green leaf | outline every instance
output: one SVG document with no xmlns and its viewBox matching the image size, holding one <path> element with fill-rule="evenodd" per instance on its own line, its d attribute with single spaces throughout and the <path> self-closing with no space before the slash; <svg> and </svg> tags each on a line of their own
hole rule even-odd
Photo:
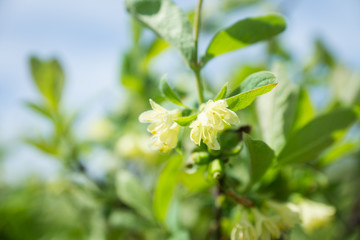
<svg viewBox="0 0 360 240">
<path fill-rule="evenodd" d="M 353 142 L 349 143 L 345 143 L 339 144 L 333 147 L 323 155 L 319 161 L 321 165 L 325 165 L 330 164 L 344 157 L 345 156 L 352 154 L 358 150 L 359 142 Z"/>
<path fill-rule="evenodd" d="M 312 104 L 310 97 L 308 93 L 304 88 L 300 88 L 297 93 L 297 99 L 296 108 L 293 125 L 292 124 L 291 129 L 289 125 L 289 132 L 293 132 L 299 129 L 305 125 L 313 119 L 315 115 L 315 110 Z"/>
<path fill-rule="evenodd" d="M 258 66 L 254 66 L 247 65 L 237 68 L 236 71 L 232 74 L 231 74 L 228 86 L 228 94 L 233 95 L 232 93 L 235 91 L 239 92 L 240 91 L 239 87 L 242 82 L 246 79 L 246 77 L 254 73 L 265 70 L 264 69 L 264 67 Z"/>
<path fill-rule="evenodd" d="M 44 97 L 48 100 L 52 107 L 56 107 L 61 98 L 62 93 L 64 85 L 65 79 L 64 73 L 59 63 L 56 59 L 51 59 L 48 61 L 42 61 L 35 57 L 31 57 L 30 62 L 31 70 L 34 81 L 37 87 Z"/>
<path fill-rule="evenodd" d="M 152 43 L 149 48 L 146 54 L 145 60 L 145 65 L 148 65 L 151 60 L 159 54 L 169 47 L 169 44 L 163 40 L 159 38 L 156 38 Z"/>
<path fill-rule="evenodd" d="M 321 152 L 334 143 L 336 139 L 336 132 L 348 128 L 356 119 L 356 115 L 351 109 L 339 109 L 318 117 L 314 119 L 290 136 L 285 146 L 280 153 L 278 157 L 278 162 L 284 164 L 308 162 L 317 158 Z"/>
<path fill-rule="evenodd" d="M 59 154 L 58 148 L 58 144 L 56 142 L 47 140 L 42 138 L 37 138 L 39 139 L 25 139 L 25 142 L 35 147 L 44 152 L 55 156 Z"/>
<path fill-rule="evenodd" d="M 288 113 L 290 112 L 288 111 L 294 109 L 293 93 L 295 90 L 294 86 L 292 86 L 287 76 L 286 70 L 284 65 L 280 62 L 276 62 L 272 68 L 277 77 L 278 82 L 278 86 L 274 90 L 268 94 L 259 97 L 256 103 L 256 107 L 259 123 L 264 141 L 277 153 L 282 149 L 285 143 L 286 136 L 285 129 L 289 122 L 293 123 L 293 117 L 295 114 Z"/>
<path fill-rule="evenodd" d="M 117 211 L 113 211 L 109 217 L 109 224 L 111 227 L 118 228 L 123 228 L 129 230 L 136 231 L 141 232 L 139 231 L 144 231 L 150 227 L 152 226 L 143 218 L 136 214 L 132 211 L 128 210 L 115 210 Z"/>
<path fill-rule="evenodd" d="M 53 119 L 53 117 L 51 113 L 44 107 L 38 104 L 36 104 L 31 102 L 27 102 L 25 103 L 27 107 L 44 116 L 50 119 Z"/>
<path fill-rule="evenodd" d="M 263 141 L 257 140 L 252 140 L 249 135 L 245 134 L 244 133 L 244 137 L 245 143 L 247 147 L 250 159 L 250 163 L 251 183 L 255 183 L 261 179 L 271 165 L 275 157 L 274 151 L 265 143 Z"/>
<path fill-rule="evenodd" d="M 190 63 L 195 60 L 195 43 L 192 32 L 192 26 L 188 19 L 187 15 L 180 10 L 171 0 L 126 0 L 126 5 L 129 12 L 138 20 L 154 31 L 159 36 L 179 50 Z"/>
<path fill-rule="evenodd" d="M 345 106 L 350 107 L 355 103 L 360 101 L 360 75 L 356 74 L 356 73 L 351 71 L 342 65 L 335 65 L 331 70 L 330 81 L 332 89 L 336 99 Z"/>
<path fill-rule="evenodd" d="M 240 110 L 246 107 L 252 103 L 255 99 L 255 98 L 272 90 L 277 84 L 275 75 L 269 72 L 264 71 L 258 72 L 253 74 L 246 78 L 241 86 L 241 89 L 246 91 L 226 99 L 228 106 L 228 108 L 234 111 Z"/>
<path fill-rule="evenodd" d="M 182 117 L 179 118 L 175 120 L 173 120 L 181 126 L 185 126 L 183 127 L 190 125 L 191 122 L 196 119 L 198 114 L 193 114 L 193 115 Z"/>
<path fill-rule="evenodd" d="M 205 55 L 202 59 L 204 65 L 209 61 L 215 57 L 225 53 L 240 49 L 249 45 L 272 37 L 284 31 L 286 27 L 286 23 L 283 17 L 279 15 L 268 15 L 266 16 L 256 17 L 252 18 L 248 18 L 237 22 L 233 25 L 228 28 L 222 30 L 216 34 L 209 45 Z"/>
<path fill-rule="evenodd" d="M 180 169 L 182 165 L 182 155 L 176 155 L 169 159 L 166 165 L 159 176 L 154 195 L 153 207 L 156 218 L 162 223 L 166 223 L 169 208 L 175 189 L 177 181 L 177 176 Z"/>
<path fill-rule="evenodd" d="M 180 230 L 176 232 L 171 235 L 172 236 L 167 239 L 168 240 L 191 240 L 190 235 L 187 231 L 183 230 Z"/>
<path fill-rule="evenodd" d="M 165 97 L 170 101 L 175 104 L 186 108 L 186 106 L 182 103 L 180 99 L 170 87 L 166 80 L 166 78 L 165 76 L 161 78 L 160 83 L 160 90 Z"/>
<path fill-rule="evenodd" d="M 151 201 L 150 197 L 148 193 L 136 178 L 129 172 L 125 170 L 119 170 L 116 176 L 116 189 L 118 197 L 126 204 L 131 207 L 135 210 L 141 215 L 151 221 L 154 220 L 151 205 Z"/>
<path fill-rule="evenodd" d="M 227 87 L 228 83 L 225 83 L 224 85 L 217 95 L 214 100 L 215 101 L 225 98 L 227 91 Z"/>
</svg>

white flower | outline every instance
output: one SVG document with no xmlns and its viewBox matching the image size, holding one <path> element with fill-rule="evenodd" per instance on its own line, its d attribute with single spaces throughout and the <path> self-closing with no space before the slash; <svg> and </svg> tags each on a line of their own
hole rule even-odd
<svg viewBox="0 0 360 240">
<path fill-rule="evenodd" d="M 238 124 L 239 120 L 235 112 L 227 109 L 228 106 L 225 100 L 219 100 L 214 102 L 213 100 L 209 100 L 206 104 L 204 108 L 200 113 L 195 121 L 191 123 L 190 128 L 192 128 L 190 135 L 192 141 L 196 144 L 200 145 L 202 138 L 203 141 L 210 149 L 219 150 L 220 146 L 217 140 L 217 132 L 224 129 L 224 124 L 230 126 L 233 124 Z"/>
<path fill-rule="evenodd" d="M 291 204 L 283 204 L 272 201 L 267 201 L 266 204 L 268 207 L 276 212 L 280 218 L 278 224 L 279 227 L 284 230 L 292 228 L 295 224 L 300 222 L 299 214 L 298 214 L 297 210 L 298 210 L 296 206 Z"/>
<path fill-rule="evenodd" d="M 147 130 L 154 135 L 151 139 L 152 146 L 153 148 L 162 152 L 167 152 L 176 147 L 178 133 L 181 127 L 177 123 L 173 121 L 180 117 L 181 113 L 179 109 L 169 111 L 161 106 L 150 99 L 150 103 L 153 110 L 146 111 L 139 116 L 139 121 L 143 123 L 152 123 L 148 126 Z"/>
<path fill-rule="evenodd" d="M 302 221 L 302 225 L 307 232 L 311 232 L 315 229 L 325 225 L 329 223 L 333 217 L 335 213 L 336 212 L 334 207 L 321 203 L 308 200 L 303 200 L 298 204 L 300 216 Z"/>
<path fill-rule="evenodd" d="M 241 221 L 232 229 L 231 236 L 231 240 L 257 240 L 257 236 L 256 231 L 253 225 L 249 222 L 247 214 L 244 214 Z"/>
<path fill-rule="evenodd" d="M 254 216 L 255 220 L 255 228 L 260 240 L 266 240 L 277 239 L 281 236 L 281 232 L 279 228 L 276 223 L 278 222 L 279 218 L 274 216 L 267 216 L 259 212 L 256 208 L 252 208 L 252 212 Z"/>
<path fill-rule="evenodd" d="M 112 135 L 115 129 L 110 120 L 103 118 L 105 119 L 100 119 L 95 122 L 92 126 L 90 132 L 90 139 L 97 141 L 105 141 L 109 139 Z"/>
</svg>

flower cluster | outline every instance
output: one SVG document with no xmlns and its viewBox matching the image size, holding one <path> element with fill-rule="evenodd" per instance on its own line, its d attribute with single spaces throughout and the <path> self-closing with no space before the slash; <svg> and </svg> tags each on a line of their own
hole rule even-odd
<svg viewBox="0 0 360 240">
<path fill-rule="evenodd" d="M 239 120 L 235 112 L 227 109 L 228 106 L 225 100 L 221 100 L 215 101 L 209 100 L 206 104 L 201 112 L 195 121 L 191 123 L 190 128 L 192 128 L 190 135 L 193 142 L 200 145 L 201 139 L 211 149 L 215 150 L 219 150 L 220 146 L 217 140 L 217 132 L 224 129 L 224 123 L 229 126 L 233 124 L 238 124 Z"/>
<path fill-rule="evenodd" d="M 150 103 L 153 110 L 146 111 L 139 116 L 139 121 L 143 123 L 151 123 L 146 130 L 153 134 L 151 139 L 152 147 L 157 150 L 161 152 L 167 152 L 176 147 L 178 139 L 178 134 L 180 127 L 174 120 L 180 117 L 181 113 L 179 109 L 169 111 L 164 108 L 150 99 Z"/>
<path fill-rule="evenodd" d="M 312 201 L 307 199 L 302 199 L 300 203 L 298 205 L 299 209 L 300 217 L 302 221 L 302 225 L 305 230 L 310 233 L 311 232 L 315 229 L 325 225 L 331 221 L 334 216 L 336 211 L 334 207 L 321 203 Z"/>
<path fill-rule="evenodd" d="M 235 112 L 232 111 L 227 108 L 228 106 L 225 100 L 220 100 L 216 101 L 210 100 L 202 106 L 196 120 L 190 124 L 191 131 L 190 136 L 191 140 L 196 144 L 200 146 L 201 140 L 211 149 L 219 151 L 220 147 L 217 137 L 218 132 L 224 129 L 225 125 L 231 126 L 240 122 Z M 147 111 L 143 113 L 139 116 L 139 121 L 143 123 L 151 123 L 148 128 L 148 131 L 153 134 L 152 143 L 153 148 L 166 153 L 177 145 L 178 134 L 181 127 L 174 121 L 182 116 L 180 110 L 173 110 L 169 111 L 164 108 L 150 99 L 150 103 L 153 110 Z"/>
<path fill-rule="evenodd" d="M 241 220 L 233 229 L 231 233 L 231 240 L 256 240 L 257 238 L 257 234 L 256 230 L 253 225 L 248 219 L 248 215 L 245 213 L 244 213 Z"/>
<path fill-rule="evenodd" d="M 256 208 L 252 208 L 250 212 L 248 212 L 252 214 L 254 223 L 251 223 L 247 213 L 243 214 L 241 221 L 233 228 L 231 236 L 231 240 L 268 240 L 281 238 L 282 232 L 294 227 L 295 224 L 300 222 L 299 216 L 294 206 L 289 204 L 284 204 L 278 203 L 271 201 L 267 201 L 264 205 L 265 209 L 262 211 Z"/>
</svg>

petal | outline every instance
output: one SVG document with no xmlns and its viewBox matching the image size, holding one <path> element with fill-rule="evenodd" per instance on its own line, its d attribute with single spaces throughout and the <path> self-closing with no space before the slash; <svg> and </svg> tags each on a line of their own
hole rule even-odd
<svg viewBox="0 0 360 240">
<path fill-rule="evenodd" d="M 160 135 L 160 139 L 164 144 L 165 145 L 171 149 L 175 147 L 176 147 L 178 139 L 177 136 L 178 131 L 170 130 L 165 132 Z"/>
<path fill-rule="evenodd" d="M 240 121 L 236 113 L 230 110 L 227 110 L 227 114 L 225 114 L 225 119 L 223 120 L 225 120 L 232 125 L 236 125 L 240 123 Z"/>
<path fill-rule="evenodd" d="M 149 99 L 150 104 L 153 110 L 161 112 L 166 112 L 167 110 L 155 102 L 151 99 Z"/>
<path fill-rule="evenodd" d="M 156 122 L 152 123 L 148 126 L 147 131 L 154 135 L 161 132 L 166 130 L 167 128 L 165 124 L 163 123 Z"/>
<path fill-rule="evenodd" d="M 222 115 L 217 112 L 213 111 L 212 114 L 213 114 L 214 128 L 218 129 L 216 130 L 220 130 L 224 129 L 223 118 L 224 115 Z"/>
<path fill-rule="evenodd" d="M 151 137 L 150 143 L 151 142 L 150 148 L 153 150 L 159 150 L 162 146 L 162 144 L 160 140 L 158 135 L 153 135 L 155 136 Z"/>
<path fill-rule="evenodd" d="M 216 137 L 212 136 L 212 137 L 209 142 L 208 144 L 207 142 L 208 147 L 211 149 L 216 150 L 220 150 L 220 145 Z"/>
<path fill-rule="evenodd" d="M 158 119 L 158 115 L 159 115 L 157 112 L 153 110 L 148 110 L 150 111 L 146 111 L 141 114 L 140 115 L 138 119 L 141 123 L 148 123 Z"/>
<path fill-rule="evenodd" d="M 191 140 L 195 143 L 195 144 L 200 145 L 201 139 L 201 127 L 198 125 L 192 129 L 190 135 Z"/>
<path fill-rule="evenodd" d="M 229 106 L 228 105 L 226 101 L 222 99 L 223 100 L 219 100 L 215 102 L 216 106 L 217 107 L 221 108 L 225 108 Z"/>
</svg>

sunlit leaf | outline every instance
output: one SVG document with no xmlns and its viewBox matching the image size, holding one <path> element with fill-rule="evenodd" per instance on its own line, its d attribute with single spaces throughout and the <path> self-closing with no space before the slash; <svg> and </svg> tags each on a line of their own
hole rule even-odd
<svg viewBox="0 0 360 240">
<path fill-rule="evenodd" d="M 193 62 L 195 54 L 195 42 L 192 34 L 192 26 L 189 21 L 187 15 L 180 10 L 171 0 L 154 0 L 150 1 L 146 0 L 126 0 L 126 5 L 129 12 L 141 22 L 151 29 L 162 38 L 176 48 L 180 50 L 189 63 Z"/>
<path fill-rule="evenodd" d="M 175 120 L 173 120 L 181 126 L 186 126 L 190 125 L 190 123 L 196 119 L 198 114 L 193 114 L 193 115 L 182 117 L 179 118 Z"/>
<path fill-rule="evenodd" d="M 173 90 L 172 90 L 167 82 L 166 78 L 165 76 L 161 78 L 160 83 L 160 89 L 163 95 L 170 101 L 175 104 L 186 108 L 186 106 L 182 103 L 180 99 Z"/>
<path fill-rule="evenodd" d="M 30 102 L 26 102 L 26 106 L 31 109 L 40 114 L 50 119 L 54 118 L 53 117 L 51 113 L 50 114 L 49 110 L 39 104 L 37 104 Z"/>
<path fill-rule="evenodd" d="M 227 87 L 228 83 L 224 84 L 224 85 L 216 96 L 214 100 L 215 101 L 225 98 L 227 91 Z"/>
<path fill-rule="evenodd" d="M 331 76 L 330 81 L 333 92 L 338 101 L 345 106 L 351 106 L 356 102 L 360 103 L 360 75 L 353 72 L 342 65 L 335 65 L 331 72 Z"/>
<path fill-rule="evenodd" d="M 252 103 L 255 99 L 255 98 L 272 90 L 277 84 L 275 75 L 269 72 L 263 71 L 261 72 L 255 73 L 251 75 L 245 80 L 241 86 L 241 90 L 246 91 L 226 99 L 228 106 L 228 108 L 234 111 L 240 110 L 246 107 Z"/>
<path fill-rule="evenodd" d="M 335 146 L 330 149 L 321 157 L 320 162 L 322 165 L 326 165 L 334 162 L 337 160 L 341 159 L 341 158 L 353 153 L 358 149 L 359 143 L 357 142 L 353 142 L 349 143 L 343 143 Z"/>
<path fill-rule="evenodd" d="M 47 61 L 42 61 L 35 57 L 30 57 L 30 63 L 32 75 L 37 87 L 42 94 L 49 102 L 53 107 L 56 107 L 61 98 L 62 93 L 65 81 L 65 77 L 62 68 L 59 63 L 56 59 L 51 59 Z"/>
<path fill-rule="evenodd" d="M 311 121 L 303 127 L 292 134 L 288 140 L 285 146 L 280 153 L 278 157 L 278 162 L 283 164 L 298 163 L 304 163 L 316 159 L 320 153 L 332 144 L 333 144 L 336 139 L 336 132 L 348 128 L 356 119 L 356 115 L 352 110 L 346 109 L 339 109 L 318 117 Z"/>
<path fill-rule="evenodd" d="M 161 53 L 169 47 L 169 43 L 168 43 L 163 40 L 159 38 L 156 38 L 152 43 L 148 50 L 146 54 L 145 61 L 146 66 L 152 59 Z"/>
<path fill-rule="evenodd" d="M 30 139 L 25 139 L 26 142 L 31 145 L 48 154 L 56 156 L 59 152 L 57 143 L 41 138 L 36 139 L 32 139 L 28 138 Z"/>
<path fill-rule="evenodd" d="M 269 93 L 258 98 L 256 104 L 258 118 L 260 126 L 262 131 L 262 135 L 265 142 L 270 146 L 278 153 L 284 145 L 286 136 L 285 129 L 286 125 L 290 125 L 288 122 L 293 122 L 294 114 L 289 114 L 290 108 L 295 108 L 292 99 L 292 94 L 295 90 L 294 86 L 292 86 L 287 76 L 286 70 L 284 65 L 278 62 L 271 68 L 277 77 L 278 85 L 274 90 Z"/>
<path fill-rule="evenodd" d="M 280 33 L 285 30 L 286 24 L 284 19 L 281 15 L 272 15 L 249 18 L 236 22 L 235 24 L 226 29 L 222 30 L 215 35 L 208 47 L 205 55 L 202 59 L 204 65 L 206 63 L 215 57 L 220 55 L 226 53 L 242 48 L 254 43 L 264 40 L 268 39 Z"/>
<path fill-rule="evenodd" d="M 296 130 L 302 127 L 314 118 L 315 114 L 315 110 L 308 93 L 305 88 L 300 88 L 297 93 L 296 100 L 296 108 L 293 126 L 292 126 L 288 128 L 289 132 L 295 131 Z"/>
<path fill-rule="evenodd" d="M 235 72 L 232 74 L 231 75 L 228 82 L 228 95 L 231 94 L 236 91 L 239 92 L 240 90 L 239 88 L 242 82 L 249 76 L 254 73 L 265 70 L 264 67 L 259 66 L 255 66 L 245 65 L 238 68 L 236 68 Z"/>
</svg>

